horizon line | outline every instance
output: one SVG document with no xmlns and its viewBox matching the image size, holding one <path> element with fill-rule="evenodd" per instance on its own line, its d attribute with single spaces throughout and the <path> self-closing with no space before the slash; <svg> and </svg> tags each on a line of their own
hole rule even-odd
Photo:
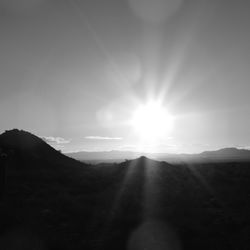
<svg viewBox="0 0 250 250">
<path fill-rule="evenodd" d="M 88 150 L 70 151 L 64 152 L 62 151 L 63 154 L 68 154 L 85 152 L 86 153 L 102 153 L 121 152 L 127 152 L 137 154 L 161 154 L 178 155 L 182 155 L 180 154 L 189 155 L 193 155 L 200 154 L 206 152 L 212 152 L 221 150 L 226 149 L 233 149 L 250 151 L 250 148 L 248 147 L 241 147 L 233 146 L 230 146 L 226 147 L 221 147 L 214 149 L 205 150 L 197 152 L 190 153 L 180 152 L 175 152 L 177 153 L 171 152 L 148 152 L 129 150 L 121 150 L 117 149 L 105 150 Z"/>
</svg>

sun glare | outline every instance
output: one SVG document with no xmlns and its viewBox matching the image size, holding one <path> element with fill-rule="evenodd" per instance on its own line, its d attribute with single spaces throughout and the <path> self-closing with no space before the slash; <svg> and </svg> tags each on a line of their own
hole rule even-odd
<svg viewBox="0 0 250 250">
<path fill-rule="evenodd" d="M 138 136 L 143 140 L 148 141 L 159 139 L 165 136 L 169 135 L 169 134 L 173 128 L 174 124 L 174 119 L 172 115 L 168 113 L 168 111 L 160 104 L 156 102 L 149 102 L 149 103 L 139 106 L 135 111 L 133 115 L 132 121 L 132 125 L 134 128 Z"/>
</svg>

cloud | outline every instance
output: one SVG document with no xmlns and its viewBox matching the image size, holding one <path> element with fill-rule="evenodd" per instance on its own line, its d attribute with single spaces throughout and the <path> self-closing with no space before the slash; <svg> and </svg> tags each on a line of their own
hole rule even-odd
<svg viewBox="0 0 250 250">
<path fill-rule="evenodd" d="M 45 136 L 41 137 L 41 138 L 48 143 L 55 144 L 65 144 L 70 143 L 70 140 L 65 139 L 61 137 L 60 137 Z"/>
<path fill-rule="evenodd" d="M 121 140 L 124 138 L 120 137 L 111 137 L 97 136 L 86 136 L 85 139 L 94 140 Z"/>
</svg>

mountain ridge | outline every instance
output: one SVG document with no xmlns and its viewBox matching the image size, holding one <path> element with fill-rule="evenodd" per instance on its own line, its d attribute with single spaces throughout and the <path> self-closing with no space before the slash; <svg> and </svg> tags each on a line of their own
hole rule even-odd
<svg viewBox="0 0 250 250">
<path fill-rule="evenodd" d="M 108 151 L 91 151 L 93 152 L 82 151 L 70 153 L 66 153 L 69 157 L 74 158 L 80 161 L 108 161 L 112 162 L 119 161 L 123 161 L 129 159 L 135 159 L 141 156 L 145 156 L 152 159 L 177 162 L 175 161 L 202 161 L 207 160 L 211 161 L 215 159 L 217 160 L 224 161 L 230 160 L 250 161 L 250 150 L 244 149 L 239 149 L 235 147 L 227 147 L 229 148 L 224 148 L 216 150 L 206 151 L 200 153 L 194 154 L 186 154 L 156 153 L 148 153 L 128 151 L 120 151 L 116 150 Z"/>
</svg>

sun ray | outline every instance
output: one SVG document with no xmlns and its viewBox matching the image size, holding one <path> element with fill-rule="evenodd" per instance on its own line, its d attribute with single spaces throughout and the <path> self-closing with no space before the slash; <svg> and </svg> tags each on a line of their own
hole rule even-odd
<svg viewBox="0 0 250 250">
<path fill-rule="evenodd" d="M 83 24 L 88 30 L 92 36 L 92 38 L 97 47 L 103 55 L 109 65 L 110 65 L 113 72 L 117 77 L 118 78 L 116 82 L 118 85 L 119 83 L 119 88 L 125 90 L 123 91 L 128 91 L 132 92 L 132 89 L 127 90 L 127 86 L 130 86 L 130 84 L 126 84 L 130 81 L 128 76 L 125 75 L 118 65 L 113 57 L 110 52 L 105 45 L 100 36 L 94 28 L 90 21 L 89 17 L 88 16 L 81 6 L 80 2 L 77 0 L 72 0 L 74 1 L 69 1 L 71 5 L 77 14 L 78 17 Z"/>
</svg>

